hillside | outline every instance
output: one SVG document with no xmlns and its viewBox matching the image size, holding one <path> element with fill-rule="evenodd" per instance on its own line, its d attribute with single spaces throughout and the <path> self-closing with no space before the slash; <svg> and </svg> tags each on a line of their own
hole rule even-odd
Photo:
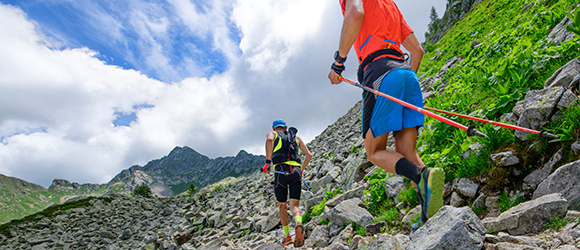
<svg viewBox="0 0 580 250">
<path fill-rule="evenodd" d="M 265 156 L 255 156 L 242 150 L 235 157 L 219 157 L 215 159 L 211 159 L 188 147 L 175 147 L 167 156 L 149 162 L 144 166 L 133 166 L 122 171 L 106 184 L 81 184 L 61 179 L 54 179 L 49 189 L 16 178 L 0 175 L 0 206 L 2 210 L 0 214 L 0 223 L 7 222 L 12 219 L 17 219 L 40 211 L 51 205 L 61 204 L 68 199 L 76 197 L 78 199 L 83 197 L 115 193 L 129 195 L 137 185 L 144 183 L 148 185 L 158 197 L 169 197 L 185 192 L 192 182 L 198 189 L 227 177 L 237 177 L 250 174 L 258 170 L 265 160 Z"/>
<path fill-rule="evenodd" d="M 580 249 L 580 82 L 580 37 L 564 28 L 571 23 L 580 28 L 580 21 L 575 23 L 566 16 L 579 2 L 569 0 L 480 0 L 435 44 L 429 44 L 419 73 L 426 106 L 549 132 L 560 136 L 558 140 L 459 118 L 451 118 L 461 123 L 475 126 L 488 135 L 488 139 L 468 137 L 465 132 L 430 118 L 421 130 L 418 145 L 422 160 L 431 167 L 443 167 L 446 171 L 445 206 L 415 233 L 410 233 L 410 225 L 419 219 L 420 207 L 410 180 L 384 172 L 368 161 L 360 131 L 361 101 L 307 144 L 314 156 L 303 177 L 311 189 L 303 185 L 300 205 L 304 212 L 306 239 L 303 249 L 542 249 Z M 8 249 L 49 248 L 80 249 L 288 249 L 279 245 L 282 235 L 277 209 L 270 184 L 272 176 L 254 172 L 250 176 L 230 177 L 205 187 L 196 193 L 169 198 L 136 198 L 115 194 L 93 197 L 53 207 L 35 215 L 0 226 L 0 246 Z M 386 148 L 394 150 L 394 143 L 391 137 Z"/>
</svg>

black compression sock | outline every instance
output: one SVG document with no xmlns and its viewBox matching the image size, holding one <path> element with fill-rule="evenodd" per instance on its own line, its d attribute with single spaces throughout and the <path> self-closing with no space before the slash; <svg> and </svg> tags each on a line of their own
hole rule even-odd
<svg viewBox="0 0 580 250">
<path fill-rule="evenodd" d="M 395 168 L 396 173 L 400 175 L 404 176 L 416 183 L 419 183 L 421 177 L 421 173 L 423 169 L 423 167 L 421 167 L 411 162 L 405 158 L 401 158 L 401 159 L 397 161 Z"/>
</svg>

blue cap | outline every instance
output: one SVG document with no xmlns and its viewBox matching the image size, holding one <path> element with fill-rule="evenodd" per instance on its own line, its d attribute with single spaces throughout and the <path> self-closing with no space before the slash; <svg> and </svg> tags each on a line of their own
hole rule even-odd
<svg viewBox="0 0 580 250">
<path fill-rule="evenodd" d="M 284 121 L 280 119 L 276 119 L 276 121 L 275 119 L 272 126 L 275 128 L 278 127 L 287 127 L 285 122 Z"/>
</svg>

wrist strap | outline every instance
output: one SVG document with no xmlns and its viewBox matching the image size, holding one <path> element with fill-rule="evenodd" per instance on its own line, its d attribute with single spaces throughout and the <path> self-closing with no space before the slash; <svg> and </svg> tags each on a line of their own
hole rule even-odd
<svg viewBox="0 0 580 250">
<path fill-rule="evenodd" d="M 266 163 L 271 163 L 271 160 L 267 159 L 266 158 Z"/>
<path fill-rule="evenodd" d="M 340 65 L 342 66 L 337 65 L 333 62 L 331 66 L 331 69 L 335 71 L 337 74 L 341 75 L 344 70 L 345 70 L 345 66 L 344 65 Z"/>
</svg>

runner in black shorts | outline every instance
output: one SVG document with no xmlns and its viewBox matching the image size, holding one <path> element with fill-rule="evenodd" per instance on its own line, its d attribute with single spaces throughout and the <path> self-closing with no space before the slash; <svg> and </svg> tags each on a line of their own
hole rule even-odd
<svg viewBox="0 0 580 250">
<path fill-rule="evenodd" d="M 280 164 L 275 166 L 275 170 L 279 172 L 283 172 L 286 174 L 275 173 L 275 177 L 274 186 L 275 194 L 278 202 L 287 202 L 288 196 L 292 199 L 300 200 L 301 192 L 301 176 L 302 176 L 300 168 L 285 164 Z"/>
<path fill-rule="evenodd" d="M 266 173 L 270 172 L 271 164 L 275 165 L 274 169 L 275 171 L 274 190 L 278 202 L 280 218 L 284 233 L 283 245 L 294 243 L 294 247 L 302 247 L 304 240 L 302 221 L 302 213 L 299 207 L 302 173 L 312 157 L 311 153 L 300 137 L 296 136 L 297 129 L 293 127 L 287 128 L 286 124 L 281 118 L 274 121 L 272 126 L 273 130 L 267 133 L 266 150 L 266 164 L 262 167 L 262 171 Z M 288 193 L 290 197 L 290 209 L 294 217 L 296 223 L 295 232 L 295 240 L 293 241 L 289 231 L 289 220 L 287 210 Z M 306 156 L 302 164 L 298 151 L 302 151 Z"/>
</svg>

